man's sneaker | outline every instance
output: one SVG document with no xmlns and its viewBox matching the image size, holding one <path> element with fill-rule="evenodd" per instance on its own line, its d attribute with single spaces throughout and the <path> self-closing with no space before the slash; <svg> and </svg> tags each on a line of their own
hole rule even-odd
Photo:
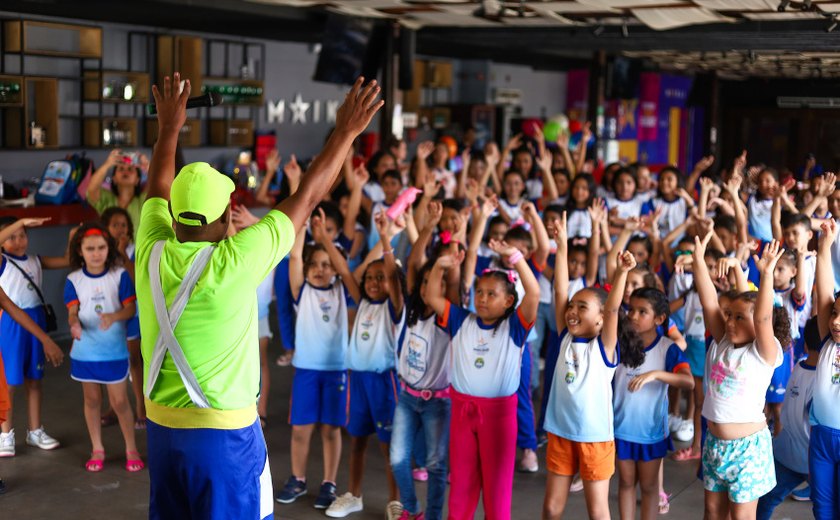
<svg viewBox="0 0 840 520">
<path fill-rule="evenodd" d="M 43 426 L 42 426 L 35 430 L 27 432 L 26 443 L 28 445 L 37 447 L 44 450 L 52 450 L 59 447 L 60 443 L 45 432 Z"/>
<path fill-rule="evenodd" d="M 798 501 L 810 501 L 810 485 L 806 485 L 803 487 L 792 491 L 790 495 L 793 500 Z"/>
<path fill-rule="evenodd" d="M 314 506 L 317 509 L 327 509 L 336 499 L 336 485 L 331 482 L 322 482 L 319 493 Z"/>
<path fill-rule="evenodd" d="M 687 442 L 692 440 L 694 436 L 694 426 L 692 421 L 686 420 L 674 433 L 674 438 L 678 441 L 683 442 Z"/>
<path fill-rule="evenodd" d="M 411 515 L 407 510 L 404 510 L 399 518 L 399 520 L 424 520 L 425 517 L 423 512 L 421 512 L 415 515 Z"/>
<path fill-rule="evenodd" d="M 386 513 L 385 515 L 387 520 L 399 520 L 403 517 L 404 509 L 400 501 L 392 501 L 387 504 L 386 509 Z"/>
<path fill-rule="evenodd" d="M 14 428 L 7 433 L 0 433 L 0 457 L 13 457 L 15 454 L 15 443 Z"/>
<path fill-rule="evenodd" d="M 352 493 L 347 492 L 336 499 L 326 511 L 326 516 L 333 518 L 343 518 L 354 512 L 359 512 L 363 510 L 363 503 L 362 498 L 353 496 Z"/>
<path fill-rule="evenodd" d="M 282 490 L 276 494 L 275 499 L 278 503 L 288 504 L 294 502 L 299 497 L 307 493 L 306 482 L 298 479 L 294 476 L 290 476 Z"/>
</svg>

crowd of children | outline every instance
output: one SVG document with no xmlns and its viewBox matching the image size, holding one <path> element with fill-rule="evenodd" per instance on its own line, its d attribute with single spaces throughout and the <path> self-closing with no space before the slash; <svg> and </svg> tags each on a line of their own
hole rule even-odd
<svg viewBox="0 0 840 520">
<path fill-rule="evenodd" d="M 275 498 L 288 505 L 307 493 L 307 462 L 316 425 L 322 441 L 324 470 L 314 507 L 335 518 L 361 511 L 368 437 L 375 435 L 388 466 L 389 503 L 383 505 L 388 519 L 408 519 L 473 519 L 480 499 L 487 519 L 511 518 L 513 471 L 537 472 L 539 446 L 546 445 L 543 519 L 562 518 L 569 493 L 583 489 L 590 518 L 609 518 L 609 482 L 618 469 L 620 517 L 652 519 L 670 509 L 661 463 L 674 449 L 672 438 L 688 445 L 672 455 L 677 461 L 696 461 L 704 489 L 706 519 L 766 518 L 790 492 L 811 498 L 816 519 L 840 519 L 840 299 L 834 299 L 840 284 L 840 194 L 834 173 L 803 180 L 747 160 L 746 152 L 714 170 L 715 158 L 705 156 L 687 175 L 672 166 L 653 173 L 646 165 L 599 164 L 588 155 L 589 125 L 576 148 L 565 135 L 549 144 L 538 130 L 532 137 L 517 135 L 500 149 L 495 143 L 450 150 L 451 139 L 417 144 L 415 158 L 407 163 L 406 142 L 396 139 L 365 163 L 348 154 L 340 181 L 311 217 L 289 255 L 259 289 L 261 381 L 258 409 L 263 428 L 275 408 L 268 405 L 269 302 L 276 300 L 280 338 L 294 368 L 289 417 L 291 428 L 291 474 Z M 43 218 L 0 221 L 0 308 L 0 421 L 0 457 L 15 456 L 11 389 L 24 385 L 28 407 L 27 444 L 51 450 L 60 444 L 44 430 L 39 412 L 44 363 L 60 364 L 64 355 L 46 333 L 55 317 L 40 291 L 42 268 L 71 268 L 64 291 L 72 339 L 70 376 L 83 385 L 84 415 L 92 446 L 86 470 L 101 471 L 105 463 L 101 426 L 117 422 L 125 442 L 127 471 L 141 471 L 145 465 L 135 443 L 135 430 L 144 428 L 142 368 L 134 291 L 133 236 L 144 198 L 140 180 L 145 160 L 133 162 L 116 150 L 96 173 L 87 196 L 102 218 L 73 229 L 64 257 L 42 257 L 29 252 L 26 229 L 43 224 Z M 275 151 L 256 199 L 263 202 L 294 193 L 306 168 L 293 156 L 284 166 Z M 338 494 L 343 428 L 351 438 L 346 492 Z M 259 220 L 245 208 L 234 207 L 230 236 Z M 428 481 L 425 508 L 415 494 L 415 480 Z M 542 397 L 536 411 L 531 400 L 535 391 Z M 111 409 L 103 412 L 102 385 Z M 100 186 L 110 173 L 112 191 Z"/>
</svg>

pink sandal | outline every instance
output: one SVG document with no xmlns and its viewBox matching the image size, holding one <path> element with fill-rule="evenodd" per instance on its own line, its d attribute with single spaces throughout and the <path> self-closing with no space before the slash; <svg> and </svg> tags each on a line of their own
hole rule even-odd
<svg viewBox="0 0 840 520">
<path fill-rule="evenodd" d="M 670 497 L 672 496 L 664 492 L 659 492 L 659 509 L 658 511 L 659 515 L 664 515 L 670 512 Z"/>
<path fill-rule="evenodd" d="M 141 471 L 145 467 L 139 453 L 135 451 L 127 451 L 126 456 L 127 460 L 126 461 L 125 469 L 130 472 L 137 472 Z M 137 458 L 132 458 L 132 456 L 135 457 Z"/>
<path fill-rule="evenodd" d="M 99 472 L 103 470 L 104 464 L 105 454 L 104 450 L 93 450 L 91 453 L 91 458 L 87 461 L 85 465 L 85 469 L 90 472 Z M 103 457 L 100 459 L 95 457 L 100 454 Z"/>
<path fill-rule="evenodd" d="M 672 458 L 676 461 L 681 462 L 693 460 L 697 460 L 701 458 L 701 453 L 697 452 L 693 452 L 691 448 L 685 448 L 675 452 Z"/>
</svg>

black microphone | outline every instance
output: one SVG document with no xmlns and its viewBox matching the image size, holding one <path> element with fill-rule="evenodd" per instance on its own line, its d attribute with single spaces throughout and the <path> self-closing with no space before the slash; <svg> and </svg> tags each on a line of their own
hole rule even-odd
<svg viewBox="0 0 840 520">
<path fill-rule="evenodd" d="M 186 109 L 195 108 L 220 106 L 223 102 L 223 96 L 214 92 L 210 92 L 199 96 L 187 98 Z M 151 103 L 147 105 L 149 115 L 153 115 L 157 114 L 157 108 L 155 103 Z"/>
</svg>

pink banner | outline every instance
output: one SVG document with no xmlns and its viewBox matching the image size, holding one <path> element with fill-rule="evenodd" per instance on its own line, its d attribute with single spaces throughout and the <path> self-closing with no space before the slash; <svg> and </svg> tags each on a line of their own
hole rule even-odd
<svg viewBox="0 0 840 520">
<path fill-rule="evenodd" d="M 642 73 L 640 76 L 640 93 L 639 106 L 638 137 L 639 141 L 653 141 L 657 140 L 658 121 L 658 113 L 660 93 L 660 75 L 655 73 Z"/>
</svg>

